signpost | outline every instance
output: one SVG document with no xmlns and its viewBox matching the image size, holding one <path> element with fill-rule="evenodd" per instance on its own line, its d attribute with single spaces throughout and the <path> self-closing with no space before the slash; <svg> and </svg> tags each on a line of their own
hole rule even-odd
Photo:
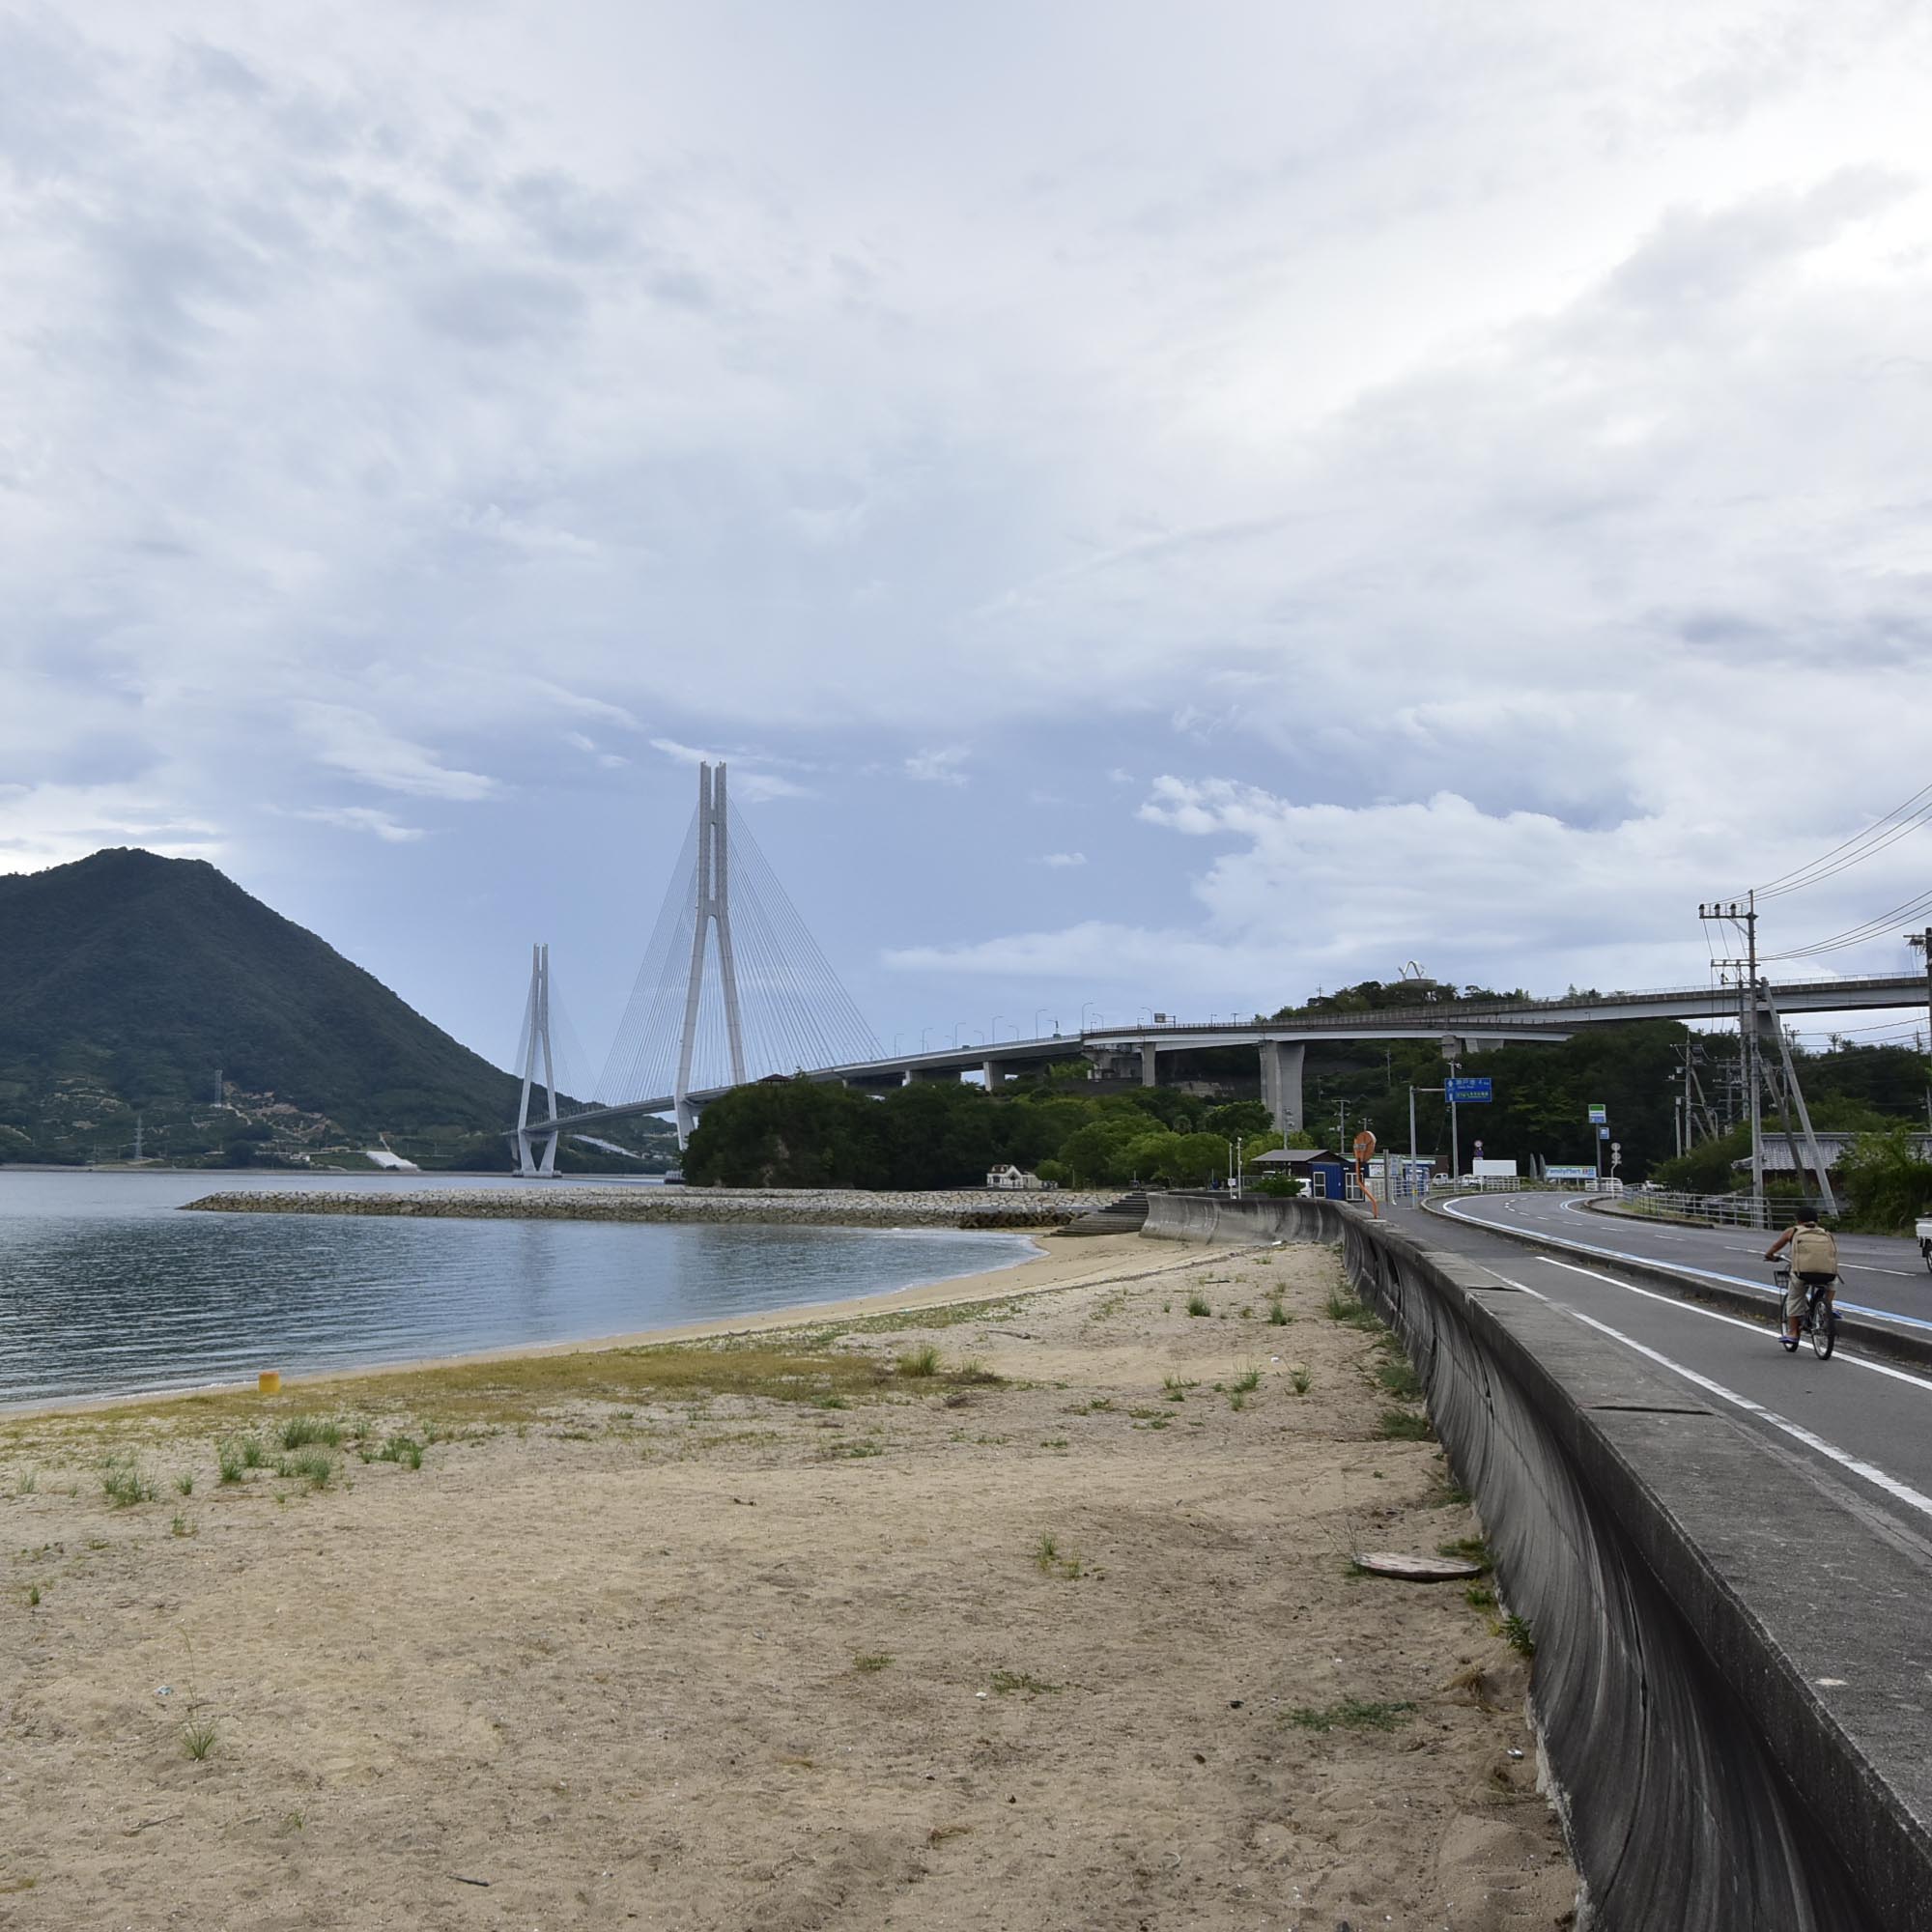
<svg viewBox="0 0 1932 1932">
<path fill-rule="evenodd" d="M 1491 1103 L 1492 1099 L 1492 1079 L 1489 1076 L 1457 1076 L 1449 1079 L 1447 1085 L 1448 1095 L 1452 1104 Z"/>
</svg>

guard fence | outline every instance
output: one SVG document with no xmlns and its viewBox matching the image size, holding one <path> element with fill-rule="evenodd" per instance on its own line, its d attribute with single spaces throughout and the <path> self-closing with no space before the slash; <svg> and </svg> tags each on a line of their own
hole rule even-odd
<svg viewBox="0 0 1932 1932">
<path fill-rule="evenodd" d="M 1772 1232 L 1791 1226 L 1807 1203 L 1790 1196 L 1760 1199 L 1741 1194 L 1705 1195 L 1672 1190 L 1643 1188 L 1626 1190 L 1616 1204 L 1616 1211 L 1643 1218 L 1692 1222 L 1707 1226 L 1746 1228 L 1760 1232 Z"/>
</svg>

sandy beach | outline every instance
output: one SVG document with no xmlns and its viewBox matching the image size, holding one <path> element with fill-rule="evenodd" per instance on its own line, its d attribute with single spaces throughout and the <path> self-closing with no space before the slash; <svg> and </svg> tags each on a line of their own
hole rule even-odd
<svg viewBox="0 0 1932 1932">
<path fill-rule="evenodd" d="M 1525 1668 L 1485 1583 L 1403 1584 L 1354 1572 L 1353 1550 L 1471 1548 L 1475 1532 L 1394 1356 L 1345 1295 L 1327 1249 L 1189 1251 L 1113 1236 L 1065 1245 L 1021 1267 L 854 1305 L 731 1323 L 731 1334 L 542 1351 L 252 1391 L 9 1418 L 0 1428 L 7 1586 L 0 1611 L 0 1927 L 1070 1926 L 1548 1927 L 1567 1923 L 1576 1889 L 1521 1716 Z"/>
</svg>

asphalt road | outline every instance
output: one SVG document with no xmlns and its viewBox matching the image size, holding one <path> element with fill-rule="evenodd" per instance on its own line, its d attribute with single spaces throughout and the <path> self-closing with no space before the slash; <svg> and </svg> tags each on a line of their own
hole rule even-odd
<svg viewBox="0 0 1932 1932">
<path fill-rule="evenodd" d="M 1464 1254 L 1507 1285 L 1536 1295 L 1682 1380 L 1762 1440 L 1793 1474 L 1793 1507 L 1847 1505 L 1918 1551 L 1932 1590 L 1932 1373 L 1875 1359 L 1842 1339 L 1831 1362 L 1819 1362 L 1807 1344 L 1789 1355 L 1777 1344 L 1766 1244 L 1736 1232 L 1664 1228 L 1582 1210 L 1574 1196 L 1528 1194 L 1464 1198 L 1429 1210 L 1393 1208 L 1391 1218 L 1425 1244 Z M 1913 1243 L 1857 1237 L 1839 1243 L 1846 1275 L 1840 1305 L 1860 1303 L 1895 1321 L 1932 1328 L 1932 1283 Z M 1618 1269 L 1619 1255 L 1711 1276 L 1763 1291 L 1767 1317 L 1762 1323 L 1692 1302 Z M 1496 1226 L 1589 1246 L 1595 1253 L 1532 1249 L 1490 1231 Z"/>
<path fill-rule="evenodd" d="M 1606 1256 L 1623 1255 L 1690 1271 L 1772 1297 L 1771 1265 L 1761 1259 L 1773 1236 L 1742 1230 L 1677 1227 L 1592 1209 L 1582 1197 L 1549 1192 L 1467 1198 L 1455 1205 L 1466 1218 L 1528 1232 L 1547 1230 L 1559 1239 L 1590 1246 Z M 1840 1310 L 1879 1316 L 1932 1336 L 1932 1279 L 1914 1240 L 1842 1235 L 1837 1239 L 1841 1266 Z"/>
</svg>

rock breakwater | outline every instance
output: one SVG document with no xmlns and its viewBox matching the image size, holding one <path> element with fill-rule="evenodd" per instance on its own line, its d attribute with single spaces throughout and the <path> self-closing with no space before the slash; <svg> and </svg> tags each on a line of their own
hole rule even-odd
<svg viewBox="0 0 1932 1932">
<path fill-rule="evenodd" d="M 407 1191 L 293 1189 L 218 1192 L 186 1204 L 188 1210 L 259 1213 L 509 1219 L 542 1218 L 650 1223 L 755 1223 L 776 1225 L 897 1228 L 1019 1229 L 1062 1227 L 1110 1201 L 1111 1194 L 1078 1191 L 1027 1192 L 987 1190 L 923 1192 L 537 1186 L 478 1189 L 440 1188 Z"/>
</svg>

